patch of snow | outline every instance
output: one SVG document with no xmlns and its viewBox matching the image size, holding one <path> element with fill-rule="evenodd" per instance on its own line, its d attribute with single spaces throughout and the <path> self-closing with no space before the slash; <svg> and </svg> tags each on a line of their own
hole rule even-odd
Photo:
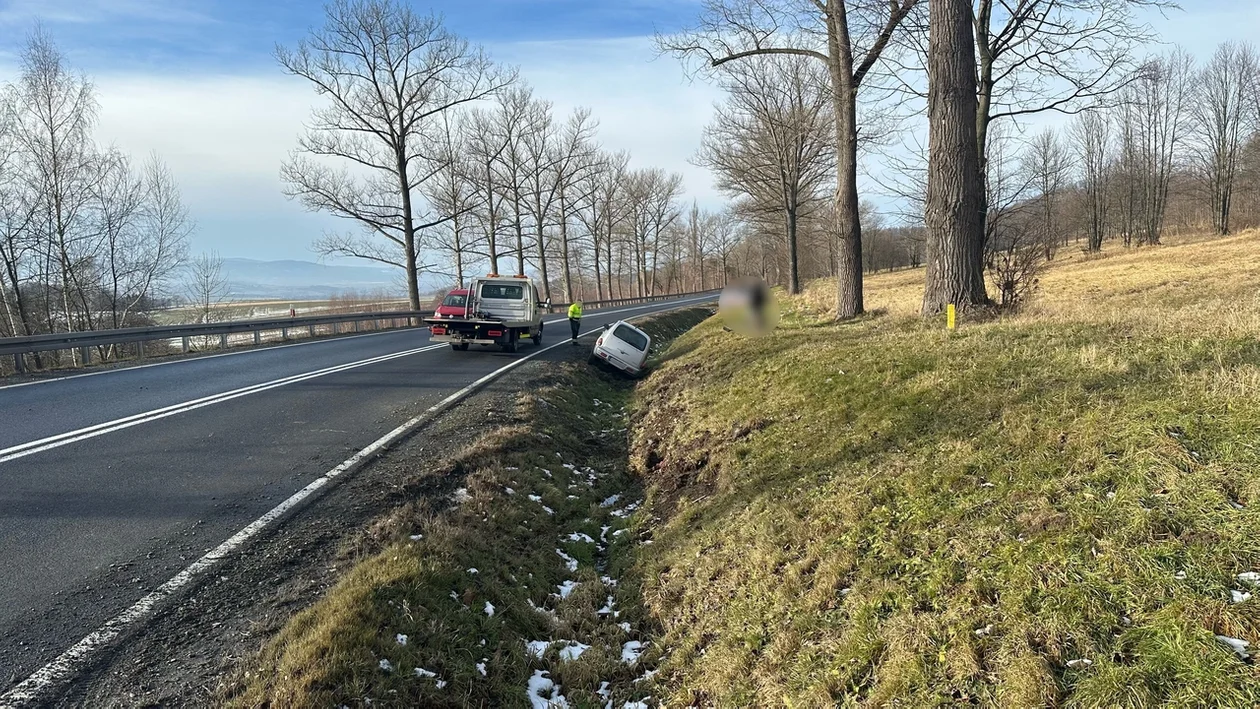
<svg viewBox="0 0 1260 709">
<path fill-rule="evenodd" d="M 559 689 L 549 677 L 547 672 L 542 670 L 536 670 L 528 682 L 527 689 L 527 696 L 529 697 L 532 709 L 568 709 L 567 699 L 559 693 Z"/>
<path fill-rule="evenodd" d="M 453 499 L 456 504 L 461 504 L 466 502 L 471 498 L 466 488 L 461 487 L 453 492 Z"/>
<path fill-rule="evenodd" d="M 566 580 L 564 583 L 558 586 L 558 592 L 561 598 L 564 599 L 568 597 L 579 585 L 578 583 L 572 580 Z"/>
<path fill-rule="evenodd" d="M 1246 508 L 1241 504 L 1233 500 L 1229 500 L 1229 504 L 1232 508 L 1236 510 L 1241 510 Z"/>
<path fill-rule="evenodd" d="M 488 601 L 485 602 L 484 611 L 488 617 L 493 617 L 495 613 L 495 606 Z"/>
<path fill-rule="evenodd" d="M 554 510 L 551 508 L 543 504 L 542 508 L 546 513 L 550 515 L 554 515 Z"/>
<path fill-rule="evenodd" d="M 1245 660 L 1251 656 L 1248 651 L 1249 642 L 1245 640 L 1219 635 L 1215 635 L 1216 640 L 1228 646 L 1238 655 L 1240 659 Z"/>
<path fill-rule="evenodd" d="M 1079 668 L 1088 667 L 1093 664 L 1092 660 L 1085 658 L 1080 658 L 1067 661 L 1067 666 L 1070 668 Z"/>
<path fill-rule="evenodd" d="M 980 484 L 981 489 L 982 488 L 991 488 L 995 487 L 995 484 L 987 481 Z"/>
<path fill-rule="evenodd" d="M 975 629 L 974 634 L 978 637 L 983 637 L 988 635 L 992 632 L 993 628 L 992 624 L 988 624 L 982 628 Z"/>
<path fill-rule="evenodd" d="M 1116 493 L 1113 491 L 1108 491 L 1106 494 L 1106 497 L 1108 500 L 1112 500 L 1116 497 Z"/>
<path fill-rule="evenodd" d="M 486 666 L 486 661 L 483 657 L 483 661 L 475 664 L 476 669 L 483 677 L 488 676 Z"/>
<path fill-rule="evenodd" d="M 468 570 L 467 568 L 467 573 L 472 574 L 477 574 L 479 573 L 478 569 L 474 568 L 469 568 Z"/>
<path fill-rule="evenodd" d="M 409 537 L 411 541 L 417 541 L 423 538 L 423 534 L 414 534 Z"/>
<path fill-rule="evenodd" d="M 438 679 L 434 682 L 437 689 L 443 689 L 448 683 L 444 680 Z"/>
<path fill-rule="evenodd" d="M 574 641 L 569 641 L 561 648 L 559 654 L 562 661 L 567 662 L 576 660 L 591 646 Z"/>
<path fill-rule="evenodd" d="M 1256 586 L 1260 586 L 1260 572 L 1253 572 L 1245 572 L 1237 574 L 1236 578 L 1239 582 Z"/>
<path fill-rule="evenodd" d="M 575 471 L 576 470 L 576 466 L 572 464 L 566 463 L 565 463 L 561 466 L 571 471 Z"/>
<path fill-rule="evenodd" d="M 601 582 L 608 586 L 613 587 L 617 587 L 618 581 L 608 576 L 601 576 Z"/>
<path fill-rule="evenodd" d="M 616 537 L 626 533 L 630 530 L 627 529 L 619 529 L 613 532 L 613 536 Z"/>
<path fill-rule="evenodd" d="M 530 494 L 532 495 L 528 495 L 528 499 L 535 502 L 541 502 L 542 499 L 541 496 Z"/>
<path fill-rule="evenodd" d="M 646 700 L 630 702 L 628 701 L 623 704 L 622 709 L 648 709 L 649 706 L 646 701 L 647 698 L 644 699 Z"/>
<path fill-rule="evenodd" d="M 623 644 L 621 659 L 623 663 L 630 664 L 636 664 L 644 649 L 645 644 L 639 641 L 629 641 Z"/>
<path fill-rule="evenodd" d="M 567 569 L 572 572 L 578 569 L 578 563 L 576 559 L 567 554 L 562 550 L 556 548 L 556 553 L 564 559 Z"/>
<path fill-rule="evenodd" d="M 578 532 L 574 532 L 569 534 L 567 537 L 568 541 L 577 542 L 594 543 L 595 540 L 587 534 Z"/>
<path fill-rule="evenodd" d="M 611 692 L 609 688 L 610 683 L 606 681 L 602 681 L 599 689 L 595 693 L 600 696 L 606 699 L 611 699 Z"/>
<path fill-rule="evenodd" d="M 1244 602 L 1252 598 L 1252 594 L 1249 592 L 1243 592 L 1236 590 L 1231 590 L 1231 601 L 1236 604 Z"/>
<path fill-rule="evenodd" d="M 627 622 L 622 622 L 617 625 L 621 630 L 627 634 L 631 632 L 631 625 Z"/>
<path fill-rule="evenodd" d="M 613 596 L 609 595 L 603 608 L 599 609 L 597 612 L 598 615 L 606 615 L 614 613 L 615 600 Z"/>
<path fill-rule="evenodd" d="M 404 634 L 396 634 L 395 640 L 398 645 L 402 646 L 406 646 L 408 642 L 408 636 Z"/>
<path fill-rule="evenodd" d="M 462 602 L 459 596 L 454 590 L 449 593 L 449 597 L 458 602 Z"/>
<path fill-rule="evenodd" d="M 527 654 L 537 658 L 542 658 L 552 643 L 552 641 L 540 641 L 527 641 L 526 644 Z"/>
<path fill-rule="evenodd" d="M 611 507 L 617 503 L 620 499 L 620 494 L 614 494 L 606 499 L 600 503 L 600 508 L 606 508 Z"/>
<path fill-rule="evenodd" d="M 394 668 L 391 663 L 388 659 L 383 659 L 379 661 L 379 665 L 380 669 L 386 672 L 392 672 Z"/>
<path fill-rule="evenodd" d="M 1182 570 L 1175 573 L 1174 578 L 1178 580 L 1185 580 L 1187 576 L 1186 575 L 1186 571 Z"/>
<path fill-rule="evenodd" d="M 574 495 L 568 495 L 567 498 L 568 499 L 572 500 L 575 499 L 579 499 L 578 496 Z"/>
<path fill-rule="evenodd" d="M 436 673 L 427 670 L 427 669 L 416 667 L 414 671 L 415 676 L 423 678 L 436 678 Z"/>
<path fill-rule="evenodd" d="M 508 495 L 514 495 L 516 494 L 514 489 L 510 487 L 505 487 L 505 493 Z"/>
<path fill-rule="evenodd" d="M 509 466 L 504 468 L 507 471 L 516 471 L 520 469 L 517 467 Z"/>
<path fill-rule="evenodd" d="M 657 670 L 648 670 L 641 676 L 632 681 L 636 683 L 649 680 L 659 671 Z"/>
</svg>

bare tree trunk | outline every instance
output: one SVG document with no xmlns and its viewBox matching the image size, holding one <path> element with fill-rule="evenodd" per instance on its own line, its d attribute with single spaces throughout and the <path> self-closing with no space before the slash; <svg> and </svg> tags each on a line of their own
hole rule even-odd
<svg viewBox="0 0 1260 709">
<path fill-rule="evenodd" d="M 984 226 L 982 208 L 983 181 L 981 177 L 977 133 L 977 102 L 975 52 L 970 0 L 941 0 L 930 3 L 929 94 L 929 171 L 925 219 L 928 231 L 927 275 L 922 311 L 926 316 L 941 312 L 951 303 L 962 309 L 987 303 L 983 273 Z"/>
</svg>

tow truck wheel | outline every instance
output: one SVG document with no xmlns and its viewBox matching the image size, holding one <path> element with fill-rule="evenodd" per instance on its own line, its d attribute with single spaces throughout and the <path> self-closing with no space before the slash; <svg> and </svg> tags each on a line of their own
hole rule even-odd
<svg viewBox="0 0 1260 709">
<path fill-rule="evenodd" d="M 531 337 L 533 344 L 537 346 L 541 345 L 542 341 L 542 329 L 541 324 L 536 334 L 533 334 Z"/>
<path fill-rule="evenodd" d="M 502 346 L 504 352 L 511 353 L 516 352 L 516 336 L 514 332 L 507 336 L 507 339 Z"/>
</svg>

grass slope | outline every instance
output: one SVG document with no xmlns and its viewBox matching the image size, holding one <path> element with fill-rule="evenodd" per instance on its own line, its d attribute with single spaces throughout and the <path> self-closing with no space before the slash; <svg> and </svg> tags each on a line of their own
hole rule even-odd
<svg viewBox="0 0 1260 709">
<path fill-rule="evenodd" d="M 477 445 L 452 455 L 448 473 L 454 493 L 451 500 L 418 499 L 375 524 L 368 536 L 393 542 L 352 568 L 324 598 L 295 617 L 245 666 L 220 699 L 230 707 L 374 706 L 379 707 L 529 707 L 528 685 L 552 683 L 542 697 L 565 697 L 572 707 L 641 700 L 651 693 L 649 668 L 657 655 L 639 601 L 638 581 L 627 570 L 630 550 L 641 538 L 630 517 L 642 492 L 627 472 L 626 414 L 632 383 L 584 364 L 542 362 L 526 365 L 533 389 L 519 396 L 514 424 L 489 432 Z M 662 345 L 709 314 L 691 310 L 656 318 L 643 325 Z M 645 643 L 644 654 L 635 662 L 624 662 L 628 643 Z M 537 655 L 527 653 L 527 642 L 556 640 Z M 572 661 L 562 657 L 580 646 L 590 646 Z"/>
<path fill-rule="evenodd" d="M 915 317 L 921 272 L 870 279 L 868 299 L 886 314 L 847 324 L 829 323 L 830 284 L 787 302 L 780 330 L 770 337 L 746 340 L 710 322 L 679 338 L 662 368 L 640 387 L 633 424 L 635 466 L 648 480 L 655 544 L 637 551 L 645 603 L 665 634 L 661 686 L 672 703 L 729 706 L 1155 706 L 1254 706 L 1260 703 L 1260 673 L 1214 636 L 1260 642 L 1260 597 L 1235 603 L 1231 593 L 1252 591 L 1236 575 L 1260 570 L 1260 314 L 1255 288 L 1260 270 L 1260 241 L 1255 234 L 1096 259 L 1066 258 L 1044 278 L 1042 300 L 1024 316 L 965 327 L 952 335 Z"/>
</svg>

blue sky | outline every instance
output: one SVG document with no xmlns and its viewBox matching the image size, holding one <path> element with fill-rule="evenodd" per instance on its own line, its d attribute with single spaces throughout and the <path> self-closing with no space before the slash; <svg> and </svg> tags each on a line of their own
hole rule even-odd
<svg viewBox="0 0 1260 709">
<path fill-rule="evenodd" d="M 279 0 L 0 0 L 0 75 L 13 77 L 16 50 L 36 21 L 42 22 L 74 64 L 96 82 L 102 109 L 98 138 L 141 158 L 154 150 L 166 159 L 178 178 L 198 225 L 194 250 L 218 249 L 223 255 L 267 259 L 314 258 L 308 246 L 323 230 L 347 226 L 324 215 L 309 214 L 282 196 L 278 167 L 295 142 L 316 98 L 306 85 L 281 73 L 271 55 L 276 43 L 290 45 L 323 20 L 322 3 Z M 707 173 L 689 164 L 718 93 L 707 85 L 690 82 L 672 58 L 656 58 L 649 39 L 655 29 L 669 31 L 689 22 L 699 8 L 699 0 L 444 0 L 414 5 L 444 16 L 449 28 L 486 46 L 493 56 L 518 66 L 539 95 L 554 102 L 558 116 L 578 106 L 590 106 L 601 125 L 599 137 L 608 149 L 628 149 L 639 166 L 657 165 L 683 173 L 689 195 L 710 208 L 722 205 Z M 1158 32 L 1204 58 L 1222 39 L 1246 39 L 1260 23 L 1260 3 L 1231 0 L 1183 0 L 1184 12 L 1147 16 Z"/>
</svg>

